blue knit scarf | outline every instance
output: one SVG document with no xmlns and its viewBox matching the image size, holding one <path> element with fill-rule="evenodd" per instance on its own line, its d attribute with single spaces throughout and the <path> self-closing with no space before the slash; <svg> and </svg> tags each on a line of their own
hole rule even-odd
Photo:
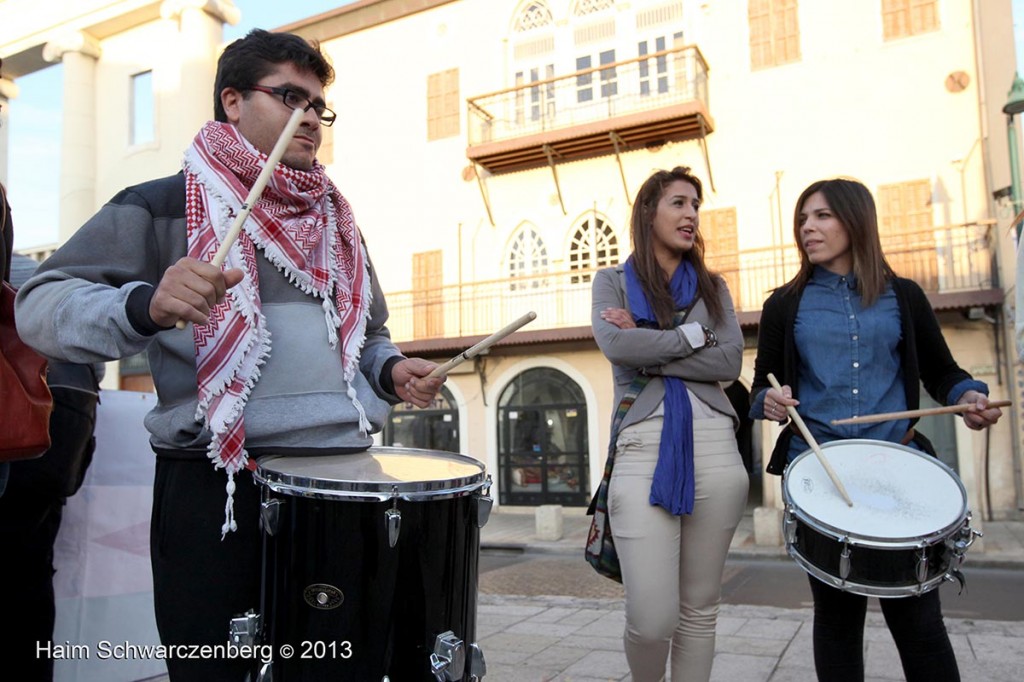
<svg viewBox="0 0 1024 682">
<path fill-rule="evenodd" d="M 659 454 L 653 478 L 649 501 L 676 516 L 692 512 L 695 494 L 693 454 L 693 414 L 685 383 L 681 378 L 662 376 L 665 391 L 663 427 L 659 445 Z M 638 279 L 630 256 L 624 265 L 627 301 L 633 317 L 638 327 L 659 328 L 657 318 Z M 686 309 L 693 303 L 697 288 L 697 275 L 691 263 L 685 260 L 676 268 L 669 285 L 677 311 Z M 672 324 L 677 325 L 682 321 L 678 315 Z"/>
</svg>

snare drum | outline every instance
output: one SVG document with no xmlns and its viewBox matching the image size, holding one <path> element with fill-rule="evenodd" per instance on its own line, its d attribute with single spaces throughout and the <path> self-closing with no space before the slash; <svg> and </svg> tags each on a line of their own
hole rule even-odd
<svg viewBox="0 0 1024 682">
<path fill-rule="evenodd" d="M 261 460 L 255 475 L 262 488 L 263 568 L 261 612 L 232 622 L 235 641 L 244 643 L 248 638 L 268 646 L 274 661 L 261 664 L 256 681 L 286 682 L 335 680 L 384 681 L 471 681 L 484 677 L 484 656 L 475 642 L 479 535 L 490 511 L 489 484 L 482 464 L 469 457 L 436 451 L 375 447 L 359 454 L 317 457 L 268 457 Z"/>
<path fill-rule="evenodd" d="M 965 488 L 955 473 L 937 459 L 905 446 L 882 441 L 855 439 L 830 442 L 820 447 L 854 503 L 852 508 L 845 503 L 813 451 L 802 452 L 786 469 L 782 490 L 785 505 L 783 531 L 788 553 L 809 574 L 834 587 L 865 596 L 898 597 L 922 594 L 959 575 L 965 552 L 979 533 L 971 529 Z"/>
</svg>

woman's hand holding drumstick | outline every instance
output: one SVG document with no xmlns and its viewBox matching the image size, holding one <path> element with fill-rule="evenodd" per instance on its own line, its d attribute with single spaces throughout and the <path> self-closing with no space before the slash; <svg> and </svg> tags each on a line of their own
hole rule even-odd
<svg viewBox="0 0 1024 682">
<path fill-rule="evenodd" d="M 853 502 L 814 438 L 793 405 L 796 401 L 790 397 L 785 409 L 798 428 L 802 436 L 812 449 L 841 496 L 848 506 L 853 507 Z M 772 373 L 768 373 L 767 377 L 773 388 L 781 395 L 785 395 L 783 388 Z"/>
<path fill-rule="evenodd" d="M 176 265 L 198 276 L 200 282 L 190 276 L 180 282 L 184 288 L 176 287 L 172 290 L 165 290 L 164 294 L 179 294 L 183 296 L 179 301 L 186 306 L 192 301 L 200 304 L 193 314 L 186 308 L 174 324 L 179 329 L 184 329 L 188 321 L 197 322 L 197 316 L 205 325 L 208 309 L 204 313 L 200 297 L 211 308 L 222 300 L 227 290 L 242 280 L 241 271 L 228 278 L 226 273 L 223 281 L 207 269 L 194 267 L 195 259 L 181 259 Z M 245 221 L 269 180 L 274 170 L 290 143 L 305 113 L 304 109 L 296 108 L 290 117 L 232 224 L 210 264 L 219 271 L 232 245 L 237 238 Z M 151 303 L 151 315 L 157 324 L 162 324 L 153 314 L 153 307 Z M 216 300 L 210 302 L 211 287 Z M 165 285 L 162 278 L 160 286 Z"/>
</svg>

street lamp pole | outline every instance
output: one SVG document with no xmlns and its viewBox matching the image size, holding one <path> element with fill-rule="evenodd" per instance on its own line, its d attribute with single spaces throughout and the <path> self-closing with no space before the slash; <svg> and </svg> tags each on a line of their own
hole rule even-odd
<svg viewBox="0 0 1024 682">
<path fill-rule="evenodd" d="M 1008 94 L 1008 100 L 1002 110 L 1007 116 L 1007 130 L 1011 176 L 1011 192 L 1015 225 L 1017 232 L 1018 242 L 1021 234 L 1022 223 L 1016 219 L 1019 214 L 1024 203 L 1024 195 L 1022 195 L 1019 159 L 1019 153 L 1014 115 L 1024 112 L 1024 83 L 1019 74 L 1015 74 L 1011 89 Z"/>
</svg>

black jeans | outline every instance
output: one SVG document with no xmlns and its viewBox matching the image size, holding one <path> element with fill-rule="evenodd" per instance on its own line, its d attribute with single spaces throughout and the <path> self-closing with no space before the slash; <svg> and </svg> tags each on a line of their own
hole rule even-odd
<svg viewBox="0 0 1024 682">
<path fill-rule="evenodd" d="M 907 682 L 959 682 L 960 677 L 954 653 L 943 621 L 938 589 L 934 589 L 921 596 L 879 599 L 884 618 L 897 647 Z M 864 682 L 863 636 L 867 604 L 867 597 L 838 590 L 809 575 L 814 601 L 813 647 L 816 672 L 820 682 Z"/>
</svg>

